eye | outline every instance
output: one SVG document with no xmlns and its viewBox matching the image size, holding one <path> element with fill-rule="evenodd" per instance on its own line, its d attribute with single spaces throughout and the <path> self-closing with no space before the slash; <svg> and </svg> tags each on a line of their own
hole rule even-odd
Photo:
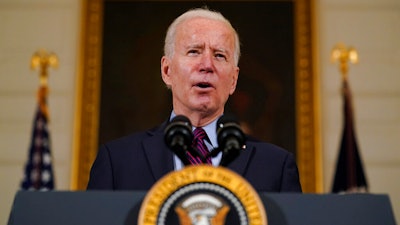
<svg viewBox="0 0 400 225">
<path fill-rule="evenodd" d="M 227 58 L 225 54 L 220 53 L 216 53 L 215 56 L 215 58 L 219 59 L 217 60 L 222 60 L 226 61 Z"/>
<path fill-rule="evenodd" d="M 199 50 L 195 49 L 192 49 L 188 50 L 187 54 L 190 56 L 195 56 L 199 54 Z"/>
</svg>

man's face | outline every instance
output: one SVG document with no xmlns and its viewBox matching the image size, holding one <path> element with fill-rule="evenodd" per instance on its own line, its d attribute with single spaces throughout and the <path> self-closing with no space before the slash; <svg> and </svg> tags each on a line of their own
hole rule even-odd
<svg viewBox="0 0 400 225">
<path fill-rule="evenodd" d="M 173 98 L 174 113 L 188 115 L 195 112 L 200 112 L 206 115 L 219 115 L 223 113 L 224 106 L 228 98 L 235 91 L 239 70 L 235 64 L 234 59 L 235 42 L 233 30 L 223 23 L 218 21 L 201 18 L 195 18 L 186 21 L 179 25 L 176 32 L 173 58 L 164 56 L 161 63 L 162 77 L 165 83 L 171 87 Z"/>
</svg>

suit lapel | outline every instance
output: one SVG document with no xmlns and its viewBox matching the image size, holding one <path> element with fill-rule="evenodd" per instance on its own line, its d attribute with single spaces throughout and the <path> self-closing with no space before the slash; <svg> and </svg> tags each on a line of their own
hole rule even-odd
<svg viewBox="0 0 400 225">
<path fill-rule="evenodd" d="M 252 155 L 253 155 L 255 150 L 255 146 L 250 143 L 246 143 L 246 149 L 232 162 L 228 165 L 228 168 L 234 171 L 242 176 L 244 176 L 247 168 L 251 160 Z"/>
<path fill-rule="evenodd" d="M 143 144 L 143 149 L 152 172 L 155 180 L 159 180 L 162 177 L 169 172 L 174 170 L 173 157 L 172 151 L 165 145 L 164 140 L 164 133 L 163 131 L 166 124 L 167 123 L 163 123 L 162 125 L 157 128 L 153 130 L 148 131 L 149 138 L 144 139 Z"/>
</svg>

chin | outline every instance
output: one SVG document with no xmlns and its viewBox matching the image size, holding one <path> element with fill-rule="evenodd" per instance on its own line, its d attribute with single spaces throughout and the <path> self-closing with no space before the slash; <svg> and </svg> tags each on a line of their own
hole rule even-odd
<svg viewBox="0 0 400 225">
<path fill-rule="evenodd" d="M 201 102 L 203 103 L 198 103 L 194 105 L 193 105 L 192 109 L 195 111 L 202 112 L 207 112 L 212 111 L 214 107 L 213 106 L 212 108 L 210 103 Z"/>
</svg>

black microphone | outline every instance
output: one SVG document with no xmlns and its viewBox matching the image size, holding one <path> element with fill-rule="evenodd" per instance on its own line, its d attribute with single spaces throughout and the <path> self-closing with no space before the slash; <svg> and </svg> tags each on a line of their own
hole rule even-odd
<svg viewBox="0 0 400 225">
<path fill-rule="evenodd" d="M 190 120 L 186 117 L 182 115 L 178 115 L 174 117 L 166 127 L 164 131 L 164 139 L 166 144 L 181 160 L 185 165 L 191 164 L 187 158 L 186 153 L 191 147 L 193 139 L 192 126 Z"/>
<path fill-rule="evenodd" d="M 238 122 L 233 116 L 229 116 L 223 115 L 218 119 L 217 124 L 217 139 L 219 147 L 218 146 L 219 151 L 222 151 L 222 156 L 220 166 L 226 166 L 230 163 L 237 157 L 238 157 L 244 147 L 246 141 L 246 137 L 240 127 Z"/>
</svg>

